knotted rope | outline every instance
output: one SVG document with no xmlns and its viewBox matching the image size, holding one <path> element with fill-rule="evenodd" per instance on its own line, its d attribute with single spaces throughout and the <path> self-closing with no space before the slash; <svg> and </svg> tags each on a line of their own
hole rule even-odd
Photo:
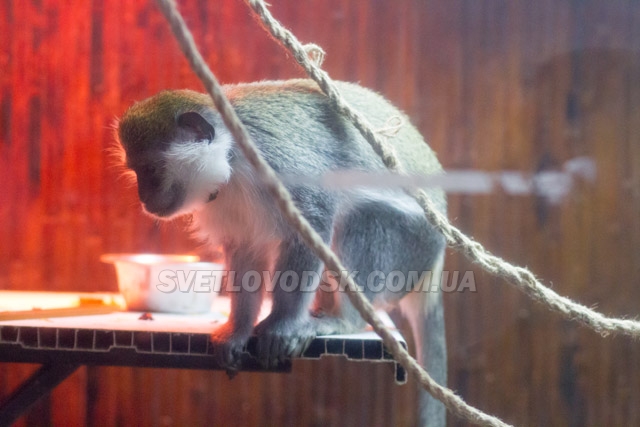
<svg viewBox="0 0 640 427">
<path fill-rule="evenodd" d="M 192 36 L 173 0 L 156 0 L 194 72 L 203 83 L 227 127 L 249 162 L 254 168 L 275 200 L 283 215 L 305 242 L 330 270 L 340 272 L 341 279 L 345 281 L 347 295 L 354 306 L 382 339 L 385 345 L 401 365 L 422 384 L 425 389 L 444 404 L 453 413 L 475 424 L 491 426 L 508 426 L 504 422 L 467 404 L 451 390 L 436 383 L 396 340 L 391 333 L 383 324 L 366 298 L 362 295 L 338 258 L 304 218 L 293 202 L 289 193 L 272 169 L 262 157 L 224 94 L 220 85 L 200 54 Z M 516 267 L 489 253 L 478 243 L 469 238 L 450 224 L 444 216 L 435 209 L 423 190 L 410 191 L 422 207 L 428 220 L 441 231 L 451 245 L 459 249 L 470 259 L 489 271 L 515 283 L 529 295 L 568 317 L 573 317 L 604 335 L 610 332 L 626 333 L 635 337 L 640 336 L 640 323 L 630 320 L 608 318 L 555 293 L 541 284 L 527 269 Z M 304 46 L 287 30 L 272 17 L 262 0 L 246 0 L 261 18 L 273 36 L 286 47 L 332 101 L 337 109 L 352 121 L 390 170 L 401 174 L 403 170 L 392 148 L 378 136 L 364 116 L 349 107 L 325 72 L 319 68 L 325 53 L 315 45 Z"/>
</svg>

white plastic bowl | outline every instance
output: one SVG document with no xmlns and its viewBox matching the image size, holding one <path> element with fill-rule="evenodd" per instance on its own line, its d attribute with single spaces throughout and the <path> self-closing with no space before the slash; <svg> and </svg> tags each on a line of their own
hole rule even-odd
<svg viewBox="0 0 640 427">
<path fill-rule="evenodd" d="M 209 312 L 223 277 L 223 265 L 209 262 L 199 262 L 199 257 L 191 255 L 126 254 L 106 254 L 101 257 L 101 261 L 115 265 L 119 290 L 126 302 L 128 310 L 135 311 L 192 314 Z"/>
</svg>

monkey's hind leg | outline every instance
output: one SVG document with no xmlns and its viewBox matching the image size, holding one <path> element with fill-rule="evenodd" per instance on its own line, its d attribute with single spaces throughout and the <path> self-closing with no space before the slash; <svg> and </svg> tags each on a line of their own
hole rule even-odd
<svg viewBox="0 0 640 427">
<path fill-rule="evenodd" d="M 446 385 L 447 365 L 443 310 L 439 283 L 442 271 L 445 245 L 444 239 L 426 220 L 417 205 L 412 209 L 413 200 L 402 200 L 398 205 L 382 202 L 368 202 L 357 207 L 344 217 L 334 232 L 333 245 L 349 272 L 357 271 L 356 282 L 370 301 L 377 307 L 392 306 L 397 303 L 411 325 L 419 362 L 434 378 L 439 384 Z M 336 317 L 326 316 L 318 319 L 318 334 L 346 333 L 362 329 L 365 323 L 342 291 L 339 296 L 340 310 Z M 445 407 L 421 389 L 418 416 L 421 426 L 445 426 Z"/>
<path fill-rule="evenodd" d="M 343 263 L 371 303 L 380 308 L 395 304 L 417 286 L 417 278 L 429 273 L 444 249 L 444 239 L 424 218 L 417 203 L 407 195 L 397 195 L 397 205 L 387 201 L 368 201 L 358 205 L 337 221 L 332 238 L 332 246 Z M 362 329 L 365 325 L 358 312 L 353 308 L 344 292 L 340 291 L 338 296 L 340 307 L 337 320 L 327 316 L 320 319 L 319 333 L 341 333 Z"/>
</svg>

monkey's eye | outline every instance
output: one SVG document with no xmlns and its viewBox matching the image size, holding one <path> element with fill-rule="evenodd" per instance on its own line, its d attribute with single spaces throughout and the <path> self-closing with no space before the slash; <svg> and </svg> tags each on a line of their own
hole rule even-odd
<svg viewBox="0 0 640 427">
<path fill-rule="evenodd" d="M 187 113 L 180 114 L 177 119 L 177 124 L 186 130 L 193 132 L 198 141 L 205 141 L 209 144 L 212 142 L 215 135 L 215 129 L 203 116 L 196 112 L 185 112 Z"/>
</svg>

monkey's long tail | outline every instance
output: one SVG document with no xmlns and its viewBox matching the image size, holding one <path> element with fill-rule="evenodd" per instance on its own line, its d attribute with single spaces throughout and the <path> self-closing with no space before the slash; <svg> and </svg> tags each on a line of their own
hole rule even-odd
<svg viewBox="0 0 640 427">
<path fill-rule="evenodd" d="M 402 315 L 410 324 L 416 349 L 416 358 L 422 367 L 426 369 L 436 382 L 443 386 L 447 385 L 447 356 L 444 317 L 444 312 L 440 287 L 440 281 L 442 277 L 444 250 L 435 263 L 431 271 L 430 277 L 420 284 L 417 290 L 403 298 L 400 302 L 400 308 Z M 444 405 L 428 393 L 423 387 L 418 386 L 418 426 L 441 427 L 446 426 L 446 409 Z"/>
</svg>

